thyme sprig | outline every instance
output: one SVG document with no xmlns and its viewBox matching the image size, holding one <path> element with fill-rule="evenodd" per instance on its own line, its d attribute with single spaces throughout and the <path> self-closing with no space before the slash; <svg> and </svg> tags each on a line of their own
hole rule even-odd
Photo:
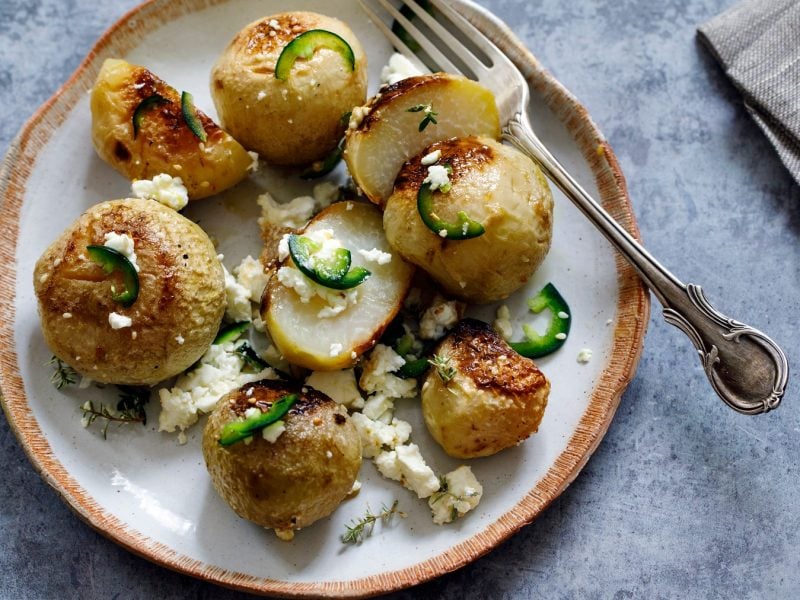
<svg viewBox="0 0 800 600">
<path fill-rule="evenodd" d="M 368 506 L 365 516 L 358 520 L 352 521 L 350 525 L 345 525 L 346 531 L 341 537 L 341 541 L 346 544 L 360 544 L 367 537 L 371 535 L 376 522 L 380 521 L 386 524 L 390 523 L 395 514 L 403 518 L 407 515 L 398 510 L 398 502 L 396 499 L 389 508 L 382 504 L 381 511 L 377 514 L 373 514 Z"/>
<path fill-rule="evenodd" d="M 418 112 L 423 112 L 424 116 L 418 127 L 418 131 L 421 132 L 425 130 L 429 124 L 438 124 L 436 118 L 439 114 L 433 110 L 432 104 L 419 104 L 407 109 L 407 112 L 415 113 Z"/>
<path fill-rule="evenodd" d="M 73 368 L 65 363 L 56 356 L 52 356 L 51 360 L 47 363 L 55 369 L 51 376 L 50 380 L 56 389 L 61 389 L 69 385 L 73 385 L 77 382 L 79 375 Z"/>
<path fill-rule="evenodd" d="M 124 424 L 139 423 L 146 426 L 147 420 L 145 405 L 149 402 L 150 391 L 147 387 L 129 386 L 118 386 L 120 391 L 119 400 L 116 406 L 116 410 L 112 410 L 108 405 L 102 403 L 97 406 L 91 401 L 87 401 L 82 405 L 84 426 L 89 427 L 99 419 L 104 421 L 102 432 L 103 440 L 107 439 L 108 428 L 113 421 L 120 426 Z"/>
<path fill-rule="evenodd" d="M 475 491 L 459 495 L 449 490 L 449 482 L 445 476 L 440 476 L 440 489 L 431 496 L 429 503 L 431 507 L 445 497 L 449 497 L 453 499 L 450 509 L 450 522 L 456 520 L 460 515 L 457 506 L 458 503 L 465 502 L 467 498 L 471 498 L 477 496 L 479 492 Z"/>
<path fill-rule="evenodd" d="M 428 362 L 435 368 L 438 375 L 444 384 L 446 385 L 454 378 L 457 373 L 456 368 L 451 365 L 451 357 L 440 355 L 434 355 Z"/>
</svg>

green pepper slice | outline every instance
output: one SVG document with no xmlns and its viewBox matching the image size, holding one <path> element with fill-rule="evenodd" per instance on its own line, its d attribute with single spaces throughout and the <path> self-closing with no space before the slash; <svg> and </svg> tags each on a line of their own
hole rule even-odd
<svg viewBox="0 0 800 600">
<path fill-rule="evenodd" d="M 151 109 L 158 106 L 171 102 L 159 94 L 154 94 L 141 101 L 134 111 L 132 118 L 133 132 L 134 139 L 136 139 L 138 135 L 144 115 Z"/>
<path fill-rule="evenodd" d="M 251 322 L 247 321 L 242 321 L 226 325 L 220 329 L 212 344 L 217 345 L 235 341 L 237 339 L 250 327 Z"/>
<path fill-rule="evenodd" d="M 536 358 L 548 355 L 562 347 L 569 333 L 571 322 L 569 306 L 552 283 L 548 283 L 536 296 L 528 300 L 528 306 L 532 313 L 538 314 L 548 308 L 551 312 L 551 318 L 546 331 L 543 335 L 539 335 L 533 327 L 527 324 L 522 326 L 526 339 L 520 342 L 513 342 L 509 344 L 519 354 L 528 358 Z"/>
<path fill-rule="evenodd" d="M 337 52 L 345 61 L 347 68 L 351 73 L 355 68 L 355 57 L 352 48 L 342 37 L 332 32 L 319 29 L 313 29 L 300 34 L 288 43 L 282 50 L 275 67 L 275 77 L 280 80 L 286 81 L 297 58 L 310 59 L 317 49 L 324 48 Z"/>
<path fill-rule="evenodd" d="M 314 162 L 300 173 L 300 177 L 307 180 L 321 177 L 329 173 L 338 165 L 342 158 L 343 154 L 343 142 L 340 142 L 329 154 L 320 161 Z"/>
<path fill-rule="evenodd" d="M 423 222 L 431 231 L 444 238 L 452 240 L 464 240 L 478 237 L 485 232 L 484 226 L 478 222 L 473 220 L 463 211 L 457 212 L 457 219 L 455 223 L 446 221 L 437 216 L 433 209 L 433 193 L 430 183 L 423 183 L 418 191 L 417 206 L 418 212 Z"/>
<path fill-rule="evenodd" d="M 370 271 L 362 267 L 351 268 L 351 252 L 344 248 L 340 248 L 335 251 L 332 257 L 327 260 L 312 261 L 312 254 L 320 249 L 320 245 L 316 242 L 307 237 L 294 234 L 290 234 L 288 244 L 291 257 L 298 269 L 313 281 L 328 288 L 343 290 L 352 288 L 362 283 L 371 275 Z"/>
<path fill-rule="evenodd" d="M 207 140 L 207 135 L 199 118 L 194 104 L 193 97 L 189 92 L 183 91 L 181 95 L 181 107 L 184 120 L 189 128 L 196 137 L 205 143 Z"/>
<path fill-rule="evenodd" d="M 118 251 L 106 246 L 89 245 L 86 250 L 90 259 L 101 267 L 106 275 L 110 275 L 116 271 L 122 275 L 124 290 L 118 293 L 115 284 L 111 284 L 112 299 L 126 307 L 131 305 L 136 301 L 139 291 L 139 280 L 137 271 L 128 258 Z"/>
<path fill-rule="evenodd" d="M 403 379 L 416 378 L 424 374 L 428 369 L 430 365 L 428 358 L 419 358 L 419 359 L 408 361 L 395 372 L 397 376 Z"/>
<path fill-rule="evenodd" d="M 258 415 L 248 418 L 243 421 L 237 421 L 226 424 L 223 428 L 219 440 L 219 444 L 226 447 L 245 439 L 282 418 L 289 410 L 298 398 L 298 394 L 288 394 L 273 403 L 269 410 Z"/>
</svg>

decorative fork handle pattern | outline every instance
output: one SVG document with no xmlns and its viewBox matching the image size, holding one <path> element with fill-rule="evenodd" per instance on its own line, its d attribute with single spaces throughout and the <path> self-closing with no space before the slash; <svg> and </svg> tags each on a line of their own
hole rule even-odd
<svg viewBox="0 0 800 600">
<path fill-rule="evenodd" d="M 780 347 L 764 333 L 726 316 L 714 309 L 704 296 L 700 287 L 692 284 L 685 285 L 664 267 L 605 211 L 569 174 L 533 133 L 526 112 L 517 111 L 503 129 L 503 137 L 534 160 L 550 178 L 600 230 L 615 247 L 631 264 L 662 304 L 665 320 L 685 332 L 696 348 L 709 381 L 720 398 L 733 409 L 744 414 L 760 414 L 776 408 L 782 399 L 788 378 L 788 362 Z"/>
</svg>

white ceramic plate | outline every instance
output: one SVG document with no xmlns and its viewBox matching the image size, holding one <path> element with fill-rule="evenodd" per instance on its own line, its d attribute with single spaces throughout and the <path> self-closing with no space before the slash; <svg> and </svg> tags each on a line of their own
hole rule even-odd
<svg viewBox="0 0 800 600">
<path fill-rule="evenodd" d="M 48 352 L 40 332 L 32 283 L 33 262 L 70 221 L 94 203 L 128 195 L 130 184 L 96 156 L 90 142 L 90 117 L 87 94 L 103 59 L 115 55 L 146 66 L 176 88 L 193 92 L 197 106 L 214 116 L 208 89 L 209 67 L 233 35 L 249 21 L 288 8 L 278 0 L 156 0 L 133 11 L 108 31 L 62 90 L 41 108 L 21 132 L 5 159 L 0 181 L 3 203 L 0 231 L 0 371 L 7 418 L 38 471 L 85 521 L 122 545 L 164 566 L 230 586 L 257 592 L 302 596 L 364 596 L 409 586 L 453 570 L 483 554 L 531 520 L 571 482 L 602 438 L 638 360 L 649 310 L 649 298 L 631 272 L 569 202 L 557 192 L 553 249 L 531 284 L 508 302 L 517 323 L 527 317 L 523 300 L 551 280 L 571 303 L 573 324 L 569 340 L 560 352 L 539 362 L 552 384 L 552 393 L 540 432 L 517 448 L 470 463 L 485 490 L 479 509 L 450 526 L 434 526 L 426 503 L 398 485 L 381 478 L 368 460 L 361 470 L 362 491 L 326 519 L 299 533 L 290 544 L 237 517 L 213 491 L 199 450 L 200 428 L 193 429 L 185 446 L 177 445 L 175 436 L 156 432 L 158 402 L 150 406 L 148 427 L 110 428 L 107 442 L 96 429 L 82 429 L 80 405 L 86 400 L 113 401 L 113 388 L 56 391 L 49 381 Z M 462 9 L 518 63 L 532 85 L 532 119 L 545 143 L 633 234 L 637 233 L 623 181 L 612 152 L 583 109 L 491 15 L 471 4 L 459 3 Z M 263 172 L 224 195 L 197 203 L 187 213 L 216 237 L 229 269 L 245 255 L 259 253 L 256 196 L 265 188 L 284 201 L 310 189 L 291 173 Z M 337 1 L 335 15 L 351 24 L 367 50 L 372 91 L 391 50 L 354 1 Z M 381 527 L 360 546 L 344 546 L 339 539 L 347 522 L 396 499 L 407 517 Z M 414 423 L 414 437 L 437 474 L 458 466 L 430 440 L 414 400 L 401 403 L 399 416 Z M 329 1 L 297 0 L 290 8 L 330 12 Z M 575 360 L 581 348 L 591 348 L 595 357 L 585 366 Z M 475 309 L 474 314 L 491 322 L 494 308 Z"/>
</svg>

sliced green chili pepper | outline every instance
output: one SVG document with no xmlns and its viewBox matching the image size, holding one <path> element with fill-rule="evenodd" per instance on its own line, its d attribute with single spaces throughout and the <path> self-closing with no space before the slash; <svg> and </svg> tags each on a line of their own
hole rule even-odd
<svg viewBox="0 0 800 600">
<path fill-rule="evenodd" d="M 193 97 L 189 92 L 183 91 L 181 95 L 181 107 L 184 120 L 189 128 L 199 140 L 205 143 L 207 140 L 207 136 L 193 102 Z"/>
<path fill-rule="evenodd" d="M 307 237 L 294 234 L 291 234 L 288 242 L 290 254 L 298 269 L 315 282 L 326 287 L 343 290 L 352 288 L 362 283 L 371 275 L 370 271 L 362 267 L 350 268 L 351 262 L 351 252 L 344 248 L 339 248 L 334 251 L 333 256 L 326 260 L 312 260 L 312 254 L 320 250 L 321 245 Z"/>
<path fill-rule="evenodd" d="M 247 341 L 243 341 L 240 345 L 236 347 L 235 352 L 244 360 L 245 364 L 256 371 L 261 371 L 270 367 L 268 363 L 261 358 Z"/>
<path fill-rule="evenodd" d="M 416 360 L 406 361 L 404 365 L 397 370 L 395 374 L 402 379 L 415 378 L 419 377 L 427 371 L 430 365 L 428 358 L 421 358 Z"/>
<path fill-rule="evenodd" d="M 141 101 L 134 111 L 132 118 L 133 132 L 134 139 L 136 139 L 138 135 L 144 115 L 151 109 L 157 106 L 170 103 L 170 101 L 158 94 L 154 94 Z"/>
<path fill-rule="evenodd" d="M 526 339 L 520 342 L 513 342 L 509 344 L 514 350 L 523 356 L 530 358 L 537 358 L 553 353 L 563 345 L 567 338 L 570 328 L 571 320 L 569 307 L 564 299 L 552 283 L 548 283 L 536 296 L 528 300 L 528 306 L 532 313 L 538 314 L 548 308 L 552 313 L 550 322 L 544 335 L 539 335 L 533 327 L 527 324 L 522 326 Z"/>
<path fill-rule="evenodd" d="M 282 50 L 275 67 L 275 77 L 280 80 L 286 81 L 297 58 L 310 59 L 318 48 L 326 48 L 335 51 L 344 59 L 349 71 L 355 71 L 355 57 L 351 46 L 340 36 L 329 31 L 318 29 L 314 29 L 302 33 L 289 42 Z"/>
<path fill-rule="evenodd" d="M 423 222 L 430 230 L 444 238 L 452 240 L 464 240 L 478 237 L 485 232 L 484 226 L 478 222 L 473 220 L 462 210 L 457 213 L 457 222 L 453 223 L 444 220 L 437 216 L 433 209 L 433 192 L 430 183 L 423 183 L 418 191 L 417 206 L 419 214 Z M 450 173 L 449 164 L 445 166 Z"/>
<path fill-rule="evenodd" d="M 282 418 L 289 410 L 298 398 L 298 394 L 289 394 L 274 402 L 268 411 L 252 417 L 247 418 L 243 421 L 237 421 L 226 424 L 223 428 L 219 440 L 220 445 L 227 447 L 237 442 L 245 439 Z"/>
<path fill-rule="evenodd" d="M 132 305 L 138 297 L 139 287 L 139 280 L 137 271 L 128 258 L 118 251 L 106 246 L 89 245 L 86 250 L 90 259 L 101 267 L 106 275 L 110 275 L 116 271 L 121 273 L 124 286 L 124 290 L 118 294 L 113 282 L 111 287 L 112 299 L 126 307 Z"/>
<path fill-rule="evenodd" d="M 234 341 L 240 337 L 250 326 L 252 322 L 246 321 L 242 321 L 229 324 L 220 329 L 212 344 L 214 345 L 218 345 Z"/>
<path fill-rule="evenodd" d="M 315 162 L 301 172 L 300 177 L 303 179 L 313 179 L 324 176 L 329 173 L 338 165 L 342 158 L 343 154 L 342 141 L 327 156 L 320 161 Z"/>
</svg>

